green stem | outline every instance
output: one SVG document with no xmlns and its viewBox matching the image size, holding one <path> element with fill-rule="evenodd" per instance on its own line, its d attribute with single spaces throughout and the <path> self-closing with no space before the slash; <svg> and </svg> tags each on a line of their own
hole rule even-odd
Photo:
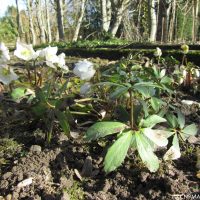
<svg viewBox="0 0 200 200">
<path fill-rule="evenodd" d="M 134 108 L 133 97 L 132 92 L 133 91 L 129 90 L 130 98 L 131 110 L 130 115 L 131 129 L 134 129 L 135 125 L 134 120 L 134 115 L 133 117 L 134 112 Z"/>
</svg>

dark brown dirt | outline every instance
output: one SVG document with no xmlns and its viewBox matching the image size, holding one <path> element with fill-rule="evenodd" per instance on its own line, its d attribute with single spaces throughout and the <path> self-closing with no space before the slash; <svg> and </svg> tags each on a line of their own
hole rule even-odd
<svg viewBox="0 0 200 200">
<path fill-rule="evenodd" d="M 196 176 L 195 161 L 196 158 L 194 152 L 188 152 L 180 159 L 174 162 L 170 163 L 161 164 L 160 170 L 156 173 L 149 173 L 142 165 L 136 156 L 130 152 L 129 156 L 118 170 L 107 175 L 102 171 L 102 163 L 104 151 L 98 144 L 85 144 L 82 140 L 70 141 L 62 134 L 51 148 L 42 148 L 39 146 L 31 146 L 26 156 L 20 158 L 16 158 L 9 170 L 3 173 L 0 179 L 0 194 L 5 197 L 10 194 L 13 200 L 22 199 L 42 199 L 46 200 L 55 199 L 63 199 L 65 189 L 72 197 L 71 199 L 104 200 L 124 199 L 137 200 L 161 199 L 166 200 L 177 199 L 172 195 L 183 194 L 192 194 L 199 191 L 199 181 Z M 21 188 L 17 187 L 18 183 L 30 177 L 34 178 L 32 184 Z M 77 188 L 77 182 L 79 187 L 76 194 L 73 192 L 75 185 Z M 192 145 L 193 149 L 196 146 Z"/>
</svg>

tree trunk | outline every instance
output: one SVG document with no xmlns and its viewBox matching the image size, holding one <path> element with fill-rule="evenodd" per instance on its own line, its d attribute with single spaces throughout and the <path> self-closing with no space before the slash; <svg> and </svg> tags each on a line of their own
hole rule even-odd
<svg viewBox="0 0 200 200">
<path fill-rule="evenodd" d="M 40 33 L 40 39 L 41 43 L 45 43 L 46 41 L 45 32 L 45 28 L 43 22 L 43 17 L 42 10 L 43 12 L 42 7 L 41 0 L 36 0 L 37 10 L 37 19 L 39 27 Z"/>
<path fill-rule="evenodd" d="M 102 20 L 102 30 L 106 32 L 108 32 L 110 26 L 111 18 L 111 4 L 110 0 L 101 0 L 101 4 Z"/>
<path fill-rule="evenodd" d="M 32 39 L 31 41 L 34 46 L 36 43 L 36 37 L 34 28 L 33 23 L 32 7 L 32 0 L 27 0 L 27 6 L 29 18 L 29 25 L 32 38 Z"/>
<path fill-rule="evenodd" d="M 174 31 L 175 33 L 174 28 L 176 26 L 174 26 L 176 22 L 175 23 L 176 13 L 176 0 L 173 0 L 172 5 L 171 17 L 170 21 L 169 30 L 168 38 L 169 42 L 172 42 L 174 35 Z"/>
<path fill-rule="evenodd" d="M 18 0 L 16 0 L 16 4 L 17 14 L 17 18 L 16 16 L 17 20 L 17 23 L 18 35 L 20 39 L 20 41 L 23 37 L 23 35 L 24 33 L 22 24 L 19 10 Z"/>
<path fill-rule="evenodd" d="M 63 6 L 62 2 L 63 4 L 62 0 L 56 0 L 56 3 L 57 7 L 56 5 L 57 11 L 57 21 L 59 36 L 59 40 L 62 41 L 64 40 L 64 33 L 63 18 Z"/>
<path fill-rule="evenodd" d="M 193 0 L 192 4 L 193 2 L 192 8 L 193 6 L 192 12 L 193 10 L 193 16 L 192 31 L 192 41 L 195 42 L 196 42 L 197 28 L 198 18 L 198 14 L 199 0 Z"/>
<path fill-rule="evenodd" d="M 171 7 L 171 3 L 169 4 L 170 3 L 166 3 L 166 1 L 163 1 L 164 4 L 163 17 L 162 31 L 163 35 L 162 33 L 162 39 L 161 41 L 165 43 L 167 42 L 168 38 L 168 32 L 169 22 L 169 18 Z"/>
<path fill-rule="evenodd" d="M 126 0 L 118 1 L 118 5 L 116 6 L 114 1 L 112 0 L 113 6 L 114 7 L 116 7 L 115 12 L 116 14 L 113 21 L 113 24 L 110 31 L 113 37 L 115 37 L 116 34 L 121 23 L 123 15 L 123 13 L 126 9 L 127 8 L 130 1 L 128 0 Z"/>
<path fill-rule="evenodd" d="M 50 23 L 49 12 L 49 2 L 48 4 L 47 0 L 45 0 L 45 5 L 46 11 L 45 9 L 46 13 L 47 27 L 48 42 L 51 43 L 52 41 L 51 27 Z"/>
<path fill-rule="evenodd" d="M 82 0 L 81 2 L 81 6 L 80 15 L 78 19 L 78 20 L 75 31 L 74 36 L 72 40 L 73 41 L 77 41 L 80 30 L 81 25 L 83 20 L 83 17 L 85 12 L 85 8 L 86 0 Z"/>
<path fill-rule="evenodd" d="M 150 37 L 150 39 L 149 37 L 150 42 L 155 42 L 156 40 L 157 24 L 157 20 L 155 6 L 155 0 L 151 0 L 150 3 L 149 7 L 150 5 L 151 24 Z"/>
</svg>

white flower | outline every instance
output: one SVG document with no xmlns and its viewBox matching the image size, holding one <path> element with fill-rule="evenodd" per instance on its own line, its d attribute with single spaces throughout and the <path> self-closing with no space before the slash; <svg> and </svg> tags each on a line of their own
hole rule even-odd
<svg viewBox="0 0 200 200">
<path fill-rule="evenodd" d="M 92 85 L 88 82 L 87 82 L 83 84 L 80 89 L 80 94 L 84 96 L 89 94 L 91 91 L 91 87 Z"/>
<path fill-rule="evenodd" d="M 18 75 L 12 70 L 14 69 L 10 69 L 6 66 L 0 66 L 0 82 L 1 82 L 6 85 L 10 84 L 11 82 L 18 79 Z"/>
<path fill-rule="evenodd" d="M 199 69 L 195 69 L 194 72 L 196 77 L 199 78 L 200 76 L 200 70 Z"/>
<path fill-rule="evenodd" d="M 0 62 L 1 64 L 5 64 L 9 59 L 10 61 L 9 51 L 7 47 L 6 47 L 4 43 L 0 43 Z"/>
<path fill-rule="evenodd" d="M 39 52 L 39 56 L 43 58 L 45 58 L 46 62 L 47 65 L 52 68 L 56 68 L 57 67 L 53 64 L 58 63 L 59 59 L 57 55 L 56 54 L 58 50 L 58 48 L 57 47 L 53 47 L 49 46 L 50 47 L 47 47 Z"/>
<path fill-rule="evenodd" d="M 68 71 L 69 70 L 67 66 L 65 64 L 65 54 L 64 53 L 60 53 L 62 54 L 58 55 L 58 63 L 57 61 L 58 67 L 60 67 L 61 69 L 65 69 L 63 70 Z"/>
<path fill-rule="evenodd" d="M 165 160 L 174 160 L 180 158 L 181 154 L 180 152 L 180 148 L 176 148 L 176 147 L 172 145 L 169 149 L 165 154 L 163 158 Z"/>
<path fill-rule="evenodd" d="M 90 62 L 86 60 L 82 61 L 79 61 L 79 62 L 75 64 L 75 68 L 73 69 L 73 73 L 78 76 L 79 76 L 81 80 L 90 80 L 94 75 L 96 71 L 95 70 L 93 66 L 93 63 Z"/>
<path fill-rule="evenodd" d="M 162 53 L 161 49 L 158 47 L 157 46 L 155 53 L 154 51 L 154 56 L 159 57 L 161 57 Z"/>
<path fill-rule="evenodd" d="M 33 48 L 31 43 L 30 45 L 22 43 L 18 41 L 17 41 L 16 47 L 17 47 L 15 51 L 14 50 L 14 55 L 23 60 L 28 61 L 33 60 L 31 59 L 36 59 L 36 53 Z"/>
</svg>

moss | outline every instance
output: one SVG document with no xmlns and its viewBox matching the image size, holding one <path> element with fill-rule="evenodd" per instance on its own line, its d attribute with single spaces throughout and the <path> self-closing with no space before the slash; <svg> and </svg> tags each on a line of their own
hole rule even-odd
<svg viewBox="0 0 200 200">
<path fill-rule="evenodd" d="M 84 193 L 83 188 L 82 188 L 80 183 L 76 181 L 75 180 L 72 186 L 72 187 L 65 189 L 65 190 L 69 195 L 70 196 L 70 200 L 83 200 L 84 198 Z"/>
<path fill-rule="evenodd" d="M 154 49 L 127 49 L 113 48 L 115 49 L 107 48 L 63 48 L 59 49 L 59 52 L 64 52 L 69 56 L 74 56 L 87 58 L 92 57 L 98 57 L 102 59 L 114 60 L 118 60 L 122 58 L 123 57 L 127 57 L 129 53 L 132 53 L 133 55 L 138 54 L 142 54 L 145 56 L 149 57 L 153 57 Z M 162 56 L 163 58 L 171 56 L 180 61 L 182 60 L 183 55 L 181 51 L 179 50 L 162 50 L 163 54 Z M 196 50 L 190 50 L 188 54 L 187 55 L 188 61 L 192 62 L 197 65 L 199 65 L 199 61 L 200 51 Z"/>
<path fill-rule="evenodd" d="M 12 139 L 4 138 L 5 139 L 0 139 L 0 165 L 2 168 L 0 168 L 0 175 L 2 170 L 2 169 L 6 164 L 8 164 L 10 158 L 14 157 L 17 153 L 17 152 L 21 151 L 21 145 L 17 143 L 17 142 Z"/>
</svg>

